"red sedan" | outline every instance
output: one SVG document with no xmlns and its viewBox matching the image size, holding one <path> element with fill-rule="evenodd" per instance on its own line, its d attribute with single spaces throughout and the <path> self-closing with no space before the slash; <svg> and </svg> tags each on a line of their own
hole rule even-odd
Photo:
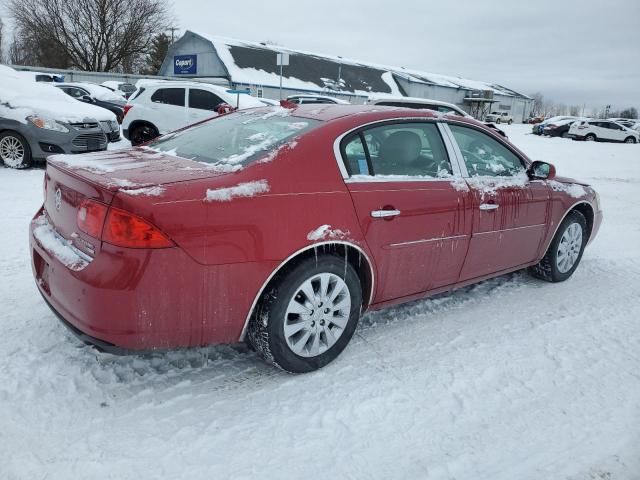
<svg viewBox="0 0 640 480">
<path fill-rule="evenodd" d="M 127 352 L 247 341 L 268 361 L 290 372 L 308 372 L 329 363 L 346 347 L 363 312 L 432 295 L 527 267 L 536 276 L 552 282 L 565 281 L 576 270 L 586 245 L 596 236 L 602 217 L 597 194 L 588 186 L 556 175 L 553 165 L 533 161 L 502 137 L 475 120 L 428 111 L 348 105 L 308 106 L 251 110 L 224 115 L 154 140 L 144 147 L 80 156 L 51 156 L 45 173 L 44 204 L 32 221 L 30 235 L 33 271 L 41 294 L 59 318 L 81 338 L 106 351 Z"/>
</svg>

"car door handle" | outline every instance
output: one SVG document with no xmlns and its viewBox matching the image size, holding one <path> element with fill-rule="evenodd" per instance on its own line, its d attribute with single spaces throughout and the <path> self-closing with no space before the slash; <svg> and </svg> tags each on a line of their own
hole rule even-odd
<svg viewBox="0 0 640 480">
<path fill-rule="evenodd" d="M 497 204 L 486 204 L 482 203 L 484 204 L 480 204 L 479 208 L 483 211 L 487 211 L 494 210 L 499 208 L 499 205 Z"/>
<path fill-rule="evenodd" d="M 374 218 L 383 218 L 394 217 L 400 215 L 401 211 L 393 209 L 391 210 L 379 210 L 371 211 L 371 216 Z"/>
</svg>

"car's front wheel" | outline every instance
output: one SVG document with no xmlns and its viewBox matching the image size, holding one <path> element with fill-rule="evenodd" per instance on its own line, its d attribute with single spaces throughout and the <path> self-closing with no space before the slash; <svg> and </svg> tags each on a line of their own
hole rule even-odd
<svg viewBox="0 0 640 480">
<path fill-rule="evenodd" d="M 8 167 L 17 169 L 21 169 L 29 167 L 32 161 L 31 152 L 29 145 L 25 138 L 16 132 L 9 132 L 0 133 L 0 160 Z"/>
<path fill-rule="evenodd" d="M 596 136 L 593 134 L 587 134 L 585 138 L 586 141 L 594 141 L 596 140 Z"/>
<path fill-rule="evenodd" d="M 508 125 L 511 125 L 513 121 L 514 120 L 509 120 L 508 123 Z"/>
<path fill-rule="evenodd" d="M 359 276 L 351 265 L 344 258 L 328 255 L 304 259 L 268 288 L 250 322 L 248 333 L 248 341 L 266 361 L 292 373 L 305 373 L 321 368 L 336 358 L 348 344 L 357 326 L 362 306 L 362 292 Z"/>
<path fill-rule="evenodd" d="M 573 274 L 581 260 L 588 237 L 586 220 L 583 214 L 574 210 L 567 215 L 558 229 L 543 259 L 529 271 L 536 277 L 551 282 L 560 282 L 566 280 Z"/>
</svg>

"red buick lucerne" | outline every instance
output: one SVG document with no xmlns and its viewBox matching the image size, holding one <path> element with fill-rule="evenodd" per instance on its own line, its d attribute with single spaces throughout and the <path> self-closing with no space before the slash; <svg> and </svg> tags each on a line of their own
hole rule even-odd
<svg viewBox="0 0 640 480">
<path fill-rule="evenodd" d="M 33 271 L 42 296 L 64 324 L 85 341 L 105 351 L 130 352 L 248 341 L 267 361 L 289 372 L 305 372 L 320 368 L 338 356 L 347 345 L 363 312 L 420 298 L 528 267 L 532 275 L 551 282 L 565 281 L 576 270 L 586 245 L 595 237 L 602 219 L 598 195 L 588 185 L 557 176 L 551 164 L 531 160 L 505 139 L 475 120 L 423 110 L 351 105 L 304 105 L 290 108 L 274 107 L 230 113 L 161 137 L 141 147 L 79 156 L 50 156 L 45 174 L 44 204 L 31 222 L 30 235 Z"/>
</svg>

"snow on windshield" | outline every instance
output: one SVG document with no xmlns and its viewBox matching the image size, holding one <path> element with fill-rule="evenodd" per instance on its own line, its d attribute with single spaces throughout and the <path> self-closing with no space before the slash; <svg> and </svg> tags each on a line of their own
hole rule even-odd
<svg viewBox="0 0 640 480">
<path fill-rule="evenodd" d="M 234 170 L 241 168 L 256 160 L 263 159 L 272 160 L 285 146 L 290 149 L 295 148 L 295 137 L 319 124 L 319 121 L 291 116 L 290 110 L 278 107 L 256 111 L 240 112 L 223 116 L 177 133 L 159 139 L 146 147 L 153 150 L 208 164 L 211 168 Z"/>
</svg>

